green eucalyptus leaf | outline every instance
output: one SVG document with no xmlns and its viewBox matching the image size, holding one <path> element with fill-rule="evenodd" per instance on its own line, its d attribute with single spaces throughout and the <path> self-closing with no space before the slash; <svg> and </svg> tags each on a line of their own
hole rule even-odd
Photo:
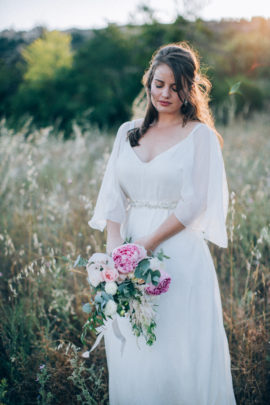
<svg viewBox="0 0 270 405">
<path fill-rule="evenodd" d="M 150 262 L 149 259 L 145 258 L 147 259 L 144 259 L 138 263 L 137 268 L 138 268 L 142 270 L 146 271 L 149 267 Z"/>
<path fill-rule="evenodd" d="M 150 270 L 147 274 L 145 281 L 147 283 L 151 283 L 152 279 L 152 276 Z"/>
<path fill-rule="evenodd" d="M 152 271 L 152 277 L 160 277 L 161 276 L 161 272 L 158 270 L 154 270 L 156 271 Z"/>
<path fill-rule="evenodd" d="M 233 85 L 232 86 L 229 91 L 229 95 L 237 94 L 241 94 L 241 92 L 239 90 L 241 84 L 240 80 L 239 82 L 237 82 Z"/>
<path fill-rule="evenodd" d="M 88 303 L 87 303 L 83 305 L 82 308 L 83 312 L 88 313 L 88 314 L 91 313 L 92 308 L 90 304 Z"/>
<path fill-rule="evenodd" d="M 159 282 L 160 277 L 154 276 L 152 279 L 152 284 L 156 286 L 160 283 Z"/>
<path fill-rule="evenodd" d="M 164 252 L 162 248 L 158 251 L 158 252 L 156 256 L 157 256 L 157 258 L 161 261 L 163 261 L 164 258 L 169 259 L 170 257 L 164 254 Z"/>
<path fill-rule="evenodd" d="M 109 301 L 110 297 L 105 291 L 102 291 L 101 294 L 102 297 L 106 302 Z"/>
<path fill-rule="evenodd" d="M 103 300 L 101 296 L 102 295 L 96 295 L 94 301 L 96 302 L 94 303 L 100 304 L 104 301 Z"/>
<path fill-rule="evenodd" d="M 135 270 L 134 274 L 136 278 L 142 278 L 144 272 L 143 271 L 143 270 L 138 267 L 135 269 Z"/>
</svg>

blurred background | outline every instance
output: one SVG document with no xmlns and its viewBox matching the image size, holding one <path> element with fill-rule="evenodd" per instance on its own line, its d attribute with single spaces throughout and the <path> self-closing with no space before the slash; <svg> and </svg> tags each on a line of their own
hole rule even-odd
<svg viewBox="0 0 270 405">
<path fill-rule="evenodd" d="M 131 1 L 89 0 L 0 0 L 0 292 L 0 404 L 108 404 L 108 375 L 103 343 L 99 345 L 89 360 L 81 359 L 81 352 L 85 350 L 79 337 L 87 317 L 81 306 L 91 299 L 84 268 L 74 268 L 73 264 L 79 254 L 86 258 L 96 251 L 105 251 L 106 234 L 89 228 L 87 223 L 92 215 L 97 195 L 117 129 L 123 122 L 143 114 L 144 96 L 141 79 L 153 53 L 160 45 L 185 40 L 200 54 L 202 70 L 212 82 L 211 105 L 217 128 L 224 138 L 223 152 L 230 194 L 230 206 L 227 221 L 229 248 L 224 250 L 210 245 L 219 280 L 223 306 L 224 323 L 230 346 L 234 387 L 238 405 L 268 404 L 270 400 L 269 307 L 270 281 L 270 212 L 269 208 L 270 190 L 270 7 L 268 1 L 174 0 Z M 88 342 L 91 347 L 96 336 L 88 335 Z"/>
<path fill-rule="evenodd" d="M 152 54 L 160 45 L 175 41 L 187 40 L 201 55 L 202 69 L 207 72 L 213 84 L 211 105 L 216 119 L 226 126 L 235 115 L 249 120 L 254 112 L 268 109 L 270 100 L 270 8 L 264 0 L 252 5 L 242 1 L 227 1 L 225 5 L 221 0 L 181 1 L 150 1 L 143 4 L 136 1 L 117 0 L 113 4 L 108 0 L 81 0 L 75 3 L 71 1 L 30 1 L 2 0 L 0 6 L 1 16 L 0 31 L 0 115 L 12 127 L 19 127 L 31 118 L 33 124 L 42 127 L 53 124 L 55 130 L 64 130 L 66 138 L 71 135 L 73 121 L 80 123 L 85 121 L 97 124 L 101 128 L 115 127 L 131 117 L 133 102 L 139 94 L 142 87 L 141 80 L 144 71 L 148 66 Z M 238 83 L 237 90 L 230 92 L 233 85 Z"/>
</svg>

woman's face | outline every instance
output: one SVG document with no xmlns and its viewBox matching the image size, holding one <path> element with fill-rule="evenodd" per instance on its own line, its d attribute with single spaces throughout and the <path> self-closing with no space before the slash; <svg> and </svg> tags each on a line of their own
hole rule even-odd
<svg viewBox="0 0 270 405">
<path fill-rule="evenodd" d="M 180 109 L 183 104 L 178 95 L 176 88 L 175 80 L 173 72 L 170 67 L 166 64 L 161 64 L 156 68 L 153 79 L 151 85 L 151 99 L 152 103 L 158 112 L 161 113 L 180 114 Z"/>
</svg>

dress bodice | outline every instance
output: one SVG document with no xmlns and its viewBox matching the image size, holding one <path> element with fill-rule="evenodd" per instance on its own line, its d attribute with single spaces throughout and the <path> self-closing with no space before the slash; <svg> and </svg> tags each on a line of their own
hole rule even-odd
<svg viewBox="0 0 270 405">
<path fill-rule="evenodd" d="M 183 167 L 189 165 L 192 160 L 192 150 L 189 145 L 191 133 L 189 136 L 170 148 L 154 157 L 150 162 L 143 162 L 137 155 L 131 146 L 127 138 L 125 142 L 116 164 L 116 171 L 121 187 L 127 198 L 132 201 L 159 202 L 160 204 L 173 203 L 181 199 L 181 190 L 183 182 Z"/>
<path fill-rule="evenodd" d="M 123 123 L 118 130 L 111 155 L 108 162 L 99 193 L 93 217 L 89 222 L 90 226 L 102 231 L 106 225 L 106 219 L 126 225 L 130 205 L 139 204 L 150 210 L 143 213 L 153 228 L 168 215 L 173 212 L 179 221 L 186 227 L 203 232 L 206 239 L 222 247 L 227 247 L 226 217 L 228 208 L 228 188 L 224 164 L 220 145 L 216 135 L 212 129 L 203 123 L 197 124 L 185 138 L 173 146 L 162 152 L 148 162 L 142 162 L 131 146 L 127 137 L 128 130 L 134 128 L 135 120 Z M 150 212 L 151 208 L 164 208 L 171 210 L 166 213 Z"/>
</svg>

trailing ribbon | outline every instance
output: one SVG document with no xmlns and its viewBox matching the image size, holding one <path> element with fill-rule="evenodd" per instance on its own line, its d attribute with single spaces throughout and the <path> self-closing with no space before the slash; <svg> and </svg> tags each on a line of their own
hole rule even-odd
<svg viewBox="0 0 270 405">
<path fill-rule="evenodd" d="M 110 321 L 105 321 L 105 324 L 101 326 L 96 328 L 98 336 L 96 340 L 90 351 L 87 351 L 82 354 L 83 359 L 84 358 L 88 358 L 90 357 L 90 353 L 98 346 L 107 329 L 108 329 L 108 324 L 111 323 Z M 118 322 L 117 317 L 116 317 L 112 320 L 112 325 L 113 331 L 115 335 L 121 342 L 121 356 L 123 356 L 124 349 L 126 341 L 126 339 L 121 332 Z"/>
</svg>

